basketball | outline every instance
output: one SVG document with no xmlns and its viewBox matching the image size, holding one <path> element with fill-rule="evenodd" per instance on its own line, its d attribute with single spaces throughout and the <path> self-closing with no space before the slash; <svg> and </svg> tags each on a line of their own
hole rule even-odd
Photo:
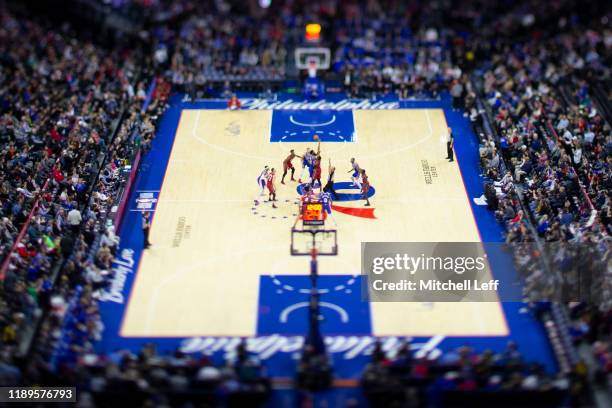
<svg viewBox="0 0 612 408">
<path fill-rule="evenodd" d="M 314 135 L 316 136 L 313 136 L 314 141 L 319 141 L 319 139 L 320 139 L 318 135 Z"/>
</svg>

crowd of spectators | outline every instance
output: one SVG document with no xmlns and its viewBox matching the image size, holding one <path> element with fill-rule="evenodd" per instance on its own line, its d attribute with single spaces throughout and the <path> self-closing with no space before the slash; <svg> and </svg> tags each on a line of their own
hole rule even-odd
<svg viewBox="0 0 612 408">
<path fill-rule="evenodd" d="M 103 50 L 92 43 L 78 40 L 69 27 L 50 30 L 50 24 L 16 17 L 0 5 L 0 132 L 2 155 L 0 166 L 3 240 L 2 291 L 0 312 L 1 352 L 10 356 L 18 355 L 16 348 L 26 331 L 50 304 L 57 261 L 71 253 L 87 213 L 96 209 L 87 206 L 96 177 L 98 161 L 106 152 L 113 124 L 117 122 L 130 82 L 134 81 L 135 69 L 130 53 L 122 50 Z M 28 225 L 22 237 L 16 234 L 24 225 Z M 70 279 L 70 274 L 63 273 L 62 278 Z M 91 230 L 92 225 L 87 225 L 85 231 Z"/>
<path fill-rule="evenodd" d="M 483 153 L 488 175 L 497 180 L 502 194 L 498 194 L 503 221 L 517 221 L 511 215 L 519 210 L 504 193 L 510 179 L 524 187 L 525 202 L 530 212 L 534 216 L 538 234 L 544 241 L 575 240 L 579 242 L 591 239 L 593 235 L 610 234 L 605 214 L 608 206 L 607 183 L 608 176 L 604 158 L 607 154 L 610 132 L 609 126 L 604 126 L 604 120 L 595 109 L 578 109 L 572 105 L 565 107 L 553 88 L 559 85 L 553 56 L 547 57 L 541 54 L 546 45 L 532 50 L 535 44 L 527 44 L 515 54 L 493 56 L 491 68 L 484 74 L 484 91 L 494 115 L 494 122 L 500 133 L 499 151 L 494 146 Z M 509 174 L 499 174 L 499 154 L 507 163 Z M 516 226 L 512 226 L 510 236 L 513 241 L 522 240 Z M 591 217 L 593 206 L 605 217 Z M 507 206 L 514 207 L 505 212 Z M 559 138 L 557 131 L 563 132 Z"/>
<path fill-rule="evenodd" d="M 146 63 L 135 65 L 139 50 L 107 49 L 93 43 L 83 41 L 67 26 L 51 31 L 49 22 L 16 17 L 0 4 L 0 110 L 0 134 L 3 159 L 0 163 L 0 177 L 2 181 L 1 210 L 2 278 L 0 305 L 0 356 L 8 383 L 13 383 L 23 374 L 14 365 L 30 351 L 34 363 L 27 368 L 28 378 L 36 378 L 57 368 L 54 362 L 72 361 L 92 350 L 92 342 L 100 339 L 103 327 L 97 307 L 97 299 L 113 278 L 112 261 L 116 253 L 119 240 L 115 233 L 110 212 L 120 195 L 136 152 L 140 148 L 143 153 L 148 152 L 154 134 L 156 122 L 167 106 L 168 87 L 162 79 L 146 110 L 140 111 L 147 96 L 147 82 L 137 78 L 147 67 Z M 33 350 L 19 348 L 36 335 Z M 115 134 L 114 129 L 120 121 L 121 126 Z M 25 226 L 23 236 L 17 234 Z M 14 47 L 23 40 L 23 47 Z"/>
<path fill-rule="evenodd" d="M 214 405 L 222 403 L 226 406 L 258 406 L 267 399 L 270 389 L 270 384 L 267 378 L 265 368 L 256 357 L 248 353 L 244 342 L 238 346 L 235 359 L 226 361 L 224 365 L 215 364 L 204 355 L 197 358 L 177 352 L 171 355 L 159 355 L 153 345 L 145 345 L 138 355 L 121 350 L 106 356 L 91 354 L 84 355 L 65 375 L 68 384 L 81 384 L 87 402 L 89 398 L 97 405 L 117 401 L 117 395 L 121 395 L 123 403 L 134 406 L 153 404 L 157 406 L 179 406 L 187 402 Z"/>
<path fill-rule="evenodd" d="M 275 13 L 275 17 L 251 15 L 243 13 L 237 13 L 223 7 L 216 13 L 211 13 L 211 8 L 216 6 L 205 2 L 195 6 L 187 17 L 173 23 L 176 27 L 171 27 L 165 24 L 156 27 L 150 34 L 154 49 L 154 60 L 159 70 L 167 73 L 175 90 L 183 91 L 192 96 L 198 95 L 204 96 L 219 92 L 228 81 L 232 81 L 234 89 L 256 89 L 262 91 L 268 88 L 270 83 L 279 83 L 285 79 L 288 59 L 288 46 L 297 34 L 300 21 L 296 21 L 292 15 L 284 12 Z"/>
<path fill-rule="evenodd" d="M 565 17 L 563 6 L 574 2 L 563 0 L 553 10 L 532 4 L 532 15 L 521 8 L 494 16 L 470 3 L 453 17 L 473 21 L 473 32 L 465 37 L 424 18 L 432 10 L 407 8 L 399 2 L 369 2 L 363 10 L 352 3 L 317 2 L 296 13 L 296 6 L 279 7 L 273 18 L 208 12 L 206 7 L 197 7 L 177 24 L 154 24 L 144 37 L 150 41 L 150 56 L 123 49 L 108 50 L 78 38 L 68 26 L 56 27 L 12 15 L 0 2 L 0 253 L 5 260 L 0 300 L 1 374 L 17 381 L 21 374 L 10 361 L 28 326 L 45 312 L 49 315 L 37 332 L 37 342 L 27 376 L 43 379 L 59 366 L 85 376 L 92 391 L 103 390 L 111 379 L 130 383 L 142 392 L 152 386 L 183 387 L 202 380 L 201 373 L 217 369 L 218 384 L 233 390 L 236 375 L 192 360 L 177 368 L 173 363 L 186 357 L 160 358 L 146 348 L 140 356 L 93 357 L 93 344 L 104 332 L 96 301 L 112 277 L 112 262 L 119 244 L 108 215 L 125 182 L 124 168 L 130 165 L 136 151 L 148 151 L 158 118 L 166 107 L 167 83 L 157 84 L 165 91 L 142 112 L 148 81 L 138 81 L 138 73 L 149 68 L 169 79 L 176 90 L 206 89 L 208 82 L 284 80 L 290 46 L 298 43 L 305 17 L 336 10 L 332 32 L 334 67 L 350 96 L 369 96 L 393 93 L 406 97 L 450 91 L 455 109 L 463 108 L 475 124 L 484 113 L 490 113 L 494 132 L 482 135 L 481 161 L 487 180 L 486 195 L 489 206 L 506 229 L 507 243 L 539 242 L 567 244 L 549 249 L 547 264 L 531 251 L 517 254 L 518 263 L 527 279 L 526 298 L 533 301 L 556 284 L 559 271 L 568 287 L 588 269 L 595 278 L 579 306 L 572 309 L 576 338 L 595 344 L 595 355 L 605 378 L 611 370 L 610 318 L 612 281 L 607 275 L 611 228 L 610 175 L 612 136 L 609 122 L 597 108 L 588 87 L 594 74 L 607 77 L 612 34 L 607 24 Z M 363 377 L 365 388 L 394 384 L 391 367 L 400 366 L 413 377 L 427 378 L 442 389 L 569 389 L 564 379 L 553 379 L 521 361 L 516 349 L 500 356 L 463 349 L 445 356 L 433 366 L 456 366 L 439 376 L 428 376 L 433 363 L 403 353 L 393 363 L 378 351 Z M 152 15 L 178 15 L 190 6 L 163 1 L 148 3 Z M 470 80 L 468 68 L 476 68 L 476 88 Z M 113 128 L 123 111 L 125 116 L 114 138 Z M 546 13 L 545 24 L 536 30 L 532 25 Z M 131 2 L 117 2 L 114 6 L 133 8 Z M 484 101 L 484 111 L 476 106 L 477 95 Z M 535 35 L 513 37 L 521 29 Z M 602 259 L 586 265 L 576 259 Z M 589 300 L 596 302 L 597 308 L 583 306 Z M 24 236 L 18 236 L 22 226 L 28 224 Z M 55 265 L 63 266 L 57 280 Z"/>
<path fill-rule="evenodd" d="M 259 81 L 274 80 L 278 81 L 284 79 L 287 51 L 282 40 L 287 30 L 281 20 L 277 22 L 268 20 L 258 21 L 250 17 L 242 16 L 219 16 L 207 14 L 193 16 L 182 25 L 173 39 L 174 49 L 171 59 L 171 67 L 173 83 L 178 86 L 192 86 L 205 87 L 207 81 L 225 82 L 227 80 Z"/>
<path fill-rule="evenodd" d="M 439 32 L 440 28 L 424 27 L 415 32 L 411 30 L 411 21 L 404 5 L 399 2 L 393 2 L 387 7 L 376 7 L 368 9 L 361 9 L 348 6 L 334 22 L 332 33 L 334 37 L 334 70 L 339 73 L 345 89 L 351 96 L 360 97 L 395 94 L 402 98 L 415 97 L 438 97 L 440 91 L 445 89 L 450 82 L 461 78 L 462 70 L 451 61 L 451 54 L 447 45 Z"/>
<path fill-rule="evenodd" d="M 37 347 L 33 352 L 35 364 L 31 366 L 30 376 L 48 374 L 48 361 L 52 362 L 51 370 L 73 364 L 83 356 L 93 352 L 94 342 L 101 339 L 104 328 L 98 308 L 98 301 L 106 292 L 114 277 L 113 259 L 120 257 L 118 251 L 119 238 L 115 235 L 112 208 L 116 205 L 129 174 L 130 165 L 139 149 L 142 154 L 146 154 L 150 148 L 157 121 L 167 106 L 166 96 L 156 92 L 146 110 L 142 111 L 144 95 L 136 93 L 134 97 L 128 100 L 124 118 L 116 136 L 108 147 L 105 162 L 91 196 L 87 210 L 83 216 L 83 227 L 76 236 L 71 237 L 75 242 L 73 249 L 63 265 L 64 274 L 53 292 L 51 314 L 45 321 L 38 336 Z"/>
<path fill-rule="evenodd" d="M 221 364 L 212 361 L 206 356 L 202 355 L 195 357 L 177 351 L 171 354 L 159 354 L 153 344 L 146 345 L 136 354 L 126 350 L 118 350 L 107 355 L 101 355 L 90 352 L 81 354 L 75 362 L 63 365 L 56 371 L 62 374 L 60 378 L 49 373 L 42 380 L 47 384 L 74 386 L 79 386 L 79 401 L 81 406 L 108 406 L 119 401 L 126 406 L 156 406 L 171 407 L 182 406 L 186 403 L 196 403 L 205 406 L 258 406 L 267 400 L 271 387 L 265 368 L 257 357 L 246 351 L 246 343 L 242 342 L 238 346 L 234 357 Z"/>
<path fill-rule="evenodd" d="M 465 394 L 467 398 L 478 393 L 498 393 L 498 397 L 489 401 L 490 406 L 557 406 L 562 400 L 569 406 L 570 401 L 581 400 L 581 390 L 585 387 L 586 379 L 584 371 L 577 370 L 569 376 L 564 374 L 550 375 L 541 366 L 527 362 L 514 343 L 509 342 L 505 351 L 497 353 L 488 350 L 477 352 L 467 345 L 447 352 L 434 360 L 426 356 L 414 356 L 407 341 L 393 356 L 388 356 L 378 342 L 373 350 L 371 362 L 366 366 L 362 378 L 363 391 L 374 406 L 392 406 L 399 403 L 403 406 L 445 406 L 440 404 L 450 397 L 449 393 Z M 473 406 L 474 400 L 464 399 L 465 406 Z"/>
<path fill-rule="evenodd" d="M 379 2 L 370 2 L 367 8 L 356 7 L 354 3 L 331 2 L 308 4 L 287 2 L 264 15 L 235 14 L 229 11 L 211 15 L 209 7 L 197 7 L 173 29 L 164 26 L 153 31 L 152 36 L 156 45 L 155 59 L 160 67 L 167 68 L 176 89 L 182 89 L 191 95 L 205 95 L 219 90 L 226 81 L 232 81 L 235 88 L 264 91 L 271 87 L 271 83 L 282 81 L 292 65 L 289 50 L 292 46 L 303 45 L 303 26 L 307 21 L 326 20 L 324 37 L 333 43 L 332 70 L 350 96 L 371 97 L 379 95 L 396 94 L 403 98 L 416 97 L 437 97 L 450 81 L 462 79 L 462 71 L 451 59 L 444 35 L 435 27 L 425 27 L 413 32 L 411 28 L 410 10 L 400 2 L 386 2 L 384 7 L 373 7 Z M 419 13 L 426 16 L 430 10 L 424 5 L 419 5 Z"/>
<path fill-rule="evenodd" d="M 89 3 L 94 6 L 102 4 L 107 7 L 113 12 L 128 17 L 130 21 L 146 22 L 151 21 L 166 21 L 189 11 L 193 8 L 193 2 L 189 0 L 92 0 L 84 0 L 85 3 Z"/>
<path fill-rule="evenodd" d="M 561 8 L 553 15 L 549 9 L 539 9 L 557 23 L 551 27 L 542 27 L 538 37 L 527 37 L 522 42 L 514 38 L 501 39 L 489 48 L 479 76 L 483 100 L 491 115 L 498 140 L 491 135 L 485 136 L 481 152 L 481 162 L 490 181 L 486 188 L 488 205 L 507 229 L 506 240 L 513 248 L 519 271 L 525 278 L 525 298 L 535 302 L 548 300 L 577 302 L 571 317 L 575 319 L 574 324 L 589 332 L 588 340 L 596 345 L 597 360 L 601 362 L 600 372 L 609 374 L 610 332 L 600 329 L 610 325 L 612 278 L 609 274 L 611 225 L 610 220 L 610 174 L 612 133 L 609 120 L 595 105 L 589 86 L 588 78 L 607 78 L 611 74 L 605 61 L 609 60 L 611 31 L 605 20 L 568 20 Z M 513 23 L 504 16 L 507 31 L 514 32 L 525 22 L 517 18 Z M 544 244 L 539 247 L 519 244 L 537 240 Z M 482 44 L 475 40 L 473 53 L 478 55 Z M 535 14 L 535 19 L 542 19 L 544 15 Z"/>
<path fill-rule="evenodd" d="M 570 332 L 575 345 L 579 347 L 583 344 L 587 344 L 592 347 L 594 364 L 593 377 L 596 383 L 605 388 L 603 389 L 612 387 L 612 339 L 609 337 L 612 332 L 612 310 L 603 311 L 594 305 L 583 303 L 572 303 L 570 306 L 571 327 Z"/>
</svg>

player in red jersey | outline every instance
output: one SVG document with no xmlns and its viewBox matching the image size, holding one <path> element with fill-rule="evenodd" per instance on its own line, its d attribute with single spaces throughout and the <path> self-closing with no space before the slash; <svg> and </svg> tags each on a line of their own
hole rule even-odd
<svg viewBox="0 0 612 408">
<path fill-rule="evenodd" d="M 302 204 L 303 203 L 309 203 L 315 201 L 316 201 L 317 198 L 315 193 L 308 184 L 304 186 L 304 191 L 300 198 Z"/>
<path fill-rule="evenodd" d="M 235 94 L 234 93 L 228 102 L 228 109 L 231 110 L 238 110 L 241 108 L 241 104 L 239 99 L 237 98 Z"/>
<path fill-rule="evenodd" d="M 294 177 L 295 169 L 292 163 L 292 161 L 295 157 L 302 158 L 302 157 L 296 154 L 295 153 L 293 149 L 289 151 L 291 152 L 283 162 L 283 174 L 281 182 L 281 184 L 285 184 L 284 179 L 287 173 L 288 169 L 291 169 L 291 181 L 295 181 Z"/>
<path fill-rule="evenodd" d="M 267 186 L 269 193 L 269 200 L 267 200 L 272 202 L 272 206 L 273 208 L 277 208 L 277 207 L 274 202 L 277 201 L 276 196 L 276 191 L 275 180 L 276 182 L 275 174 L 275 170 L 273 167 L 267 177 Z"/>
<path fill-rule="evenodd" d="M 368 196 L 370 186 L 368 177 L 366 173 L 365 169 L 361 169 L 361 183 L 362 187 L 361 192 L 366 202 L 365 206 L 370 206 L 370 204 Z"/>
<path fill-rule="evenodd" d="M 321 156 L 319 155 L 318 154 L 314 160 L 314 167 L 311 185 L 314 190 L 315 184 L 315 182 L 318 181 L 319 188 L 322 188 L 321 179 Z"/>
</svg>

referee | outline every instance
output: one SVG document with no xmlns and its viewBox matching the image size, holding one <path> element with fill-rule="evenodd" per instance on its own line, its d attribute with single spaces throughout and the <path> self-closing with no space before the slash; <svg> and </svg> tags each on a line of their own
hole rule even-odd
<svg viewBox="0 0 612 408">
<path fill-rule="evenodd" d="M 143 210 L 142 215 L 142 226 L 144 238 L 144 249 L 148 249 L 151 245 L 149 241 L 149 233 L 151 224 L 150 223 L 150 213 Z"/>
<path fill-rule="evenodd" d="M 448 130 L 447 149 L 447 155 L 446 159 L 450 162 L 454 162 L 454 149 L 453 151 L 454 143 L 454 137 L 452 131 L 452 130 L 449 126 Z"/>
<path fill-rule="evenodd" d="M 331 159 L 329 159 L 329 169 L 328 180 L 326 184 L 323 189 L 324 192 L 328 192 L 331 193 L 333 199 L 335 200 L 337 196 L 334 187 L 334 181 L 335 167 L 331 165 Z"/>
</svg>

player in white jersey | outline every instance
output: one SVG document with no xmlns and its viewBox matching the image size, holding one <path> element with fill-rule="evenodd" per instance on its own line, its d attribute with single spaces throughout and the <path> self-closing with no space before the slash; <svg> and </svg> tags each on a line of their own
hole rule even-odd
<svg viewBox="0 0 612 408">
<path fill-rule="evenodd" d="M 303 165 L 301 174 L 298 180 L 299 183 L 302 183 L 302 180 L 304 180 L 304 172 L 308 169 L 310 179 L 312 180 L 314 169 L 315 160 L 320 154 L 321 149 L 320 142 L 318 142 L 317 151 L 312 150 L 308 147 L 306 150 L 303 157 L 302 164 Z M 318 137 L 314 140 L 319 140 Z"/>
<path fill-rule="evenodd" d="M 307 147 L 303 156 L 302 157 L 302 170 L 300 175 L 298 179 L 298 183 L 302 184 L 302 178 L 303 180 L 305 172 L 308 168 L 308 164 L 310 159 L 310 148 Z"/>
<path fill-rule="evenodd" d="M 269 169 L 268 165 L 267 167 L 266 165 L 260 174 L 257 179 L 257 181 L 259 188 L 259 193 L 257 197 L 254 201 L 255 205 L 259 204 L 259 198 L 263 196 L 267 183 Z"/>
<path fill-rule="evenodd" d="M 323 211 L 327 213 L 327 214 L 332 220 L 334 224 L 334 226 L 337 226 L 337 223 L 333 215 L 332 210 L 332 199 L 330 193 L 326 192 L 322 192 L 319 197 L 323 207 Z"/>
<path fill-rule="evenodd" d="M 356 161 L 355 158 L 351 158 L 350 162 L 352 167 L 347 173 L 351 173 L 352 172 L 351 180 L 353 181 L 353 185 L 357 187 L 361 190 L 362 187 L 360 182 L 360 178 L 361 170 L 359 165 Z"/>
</svg>

